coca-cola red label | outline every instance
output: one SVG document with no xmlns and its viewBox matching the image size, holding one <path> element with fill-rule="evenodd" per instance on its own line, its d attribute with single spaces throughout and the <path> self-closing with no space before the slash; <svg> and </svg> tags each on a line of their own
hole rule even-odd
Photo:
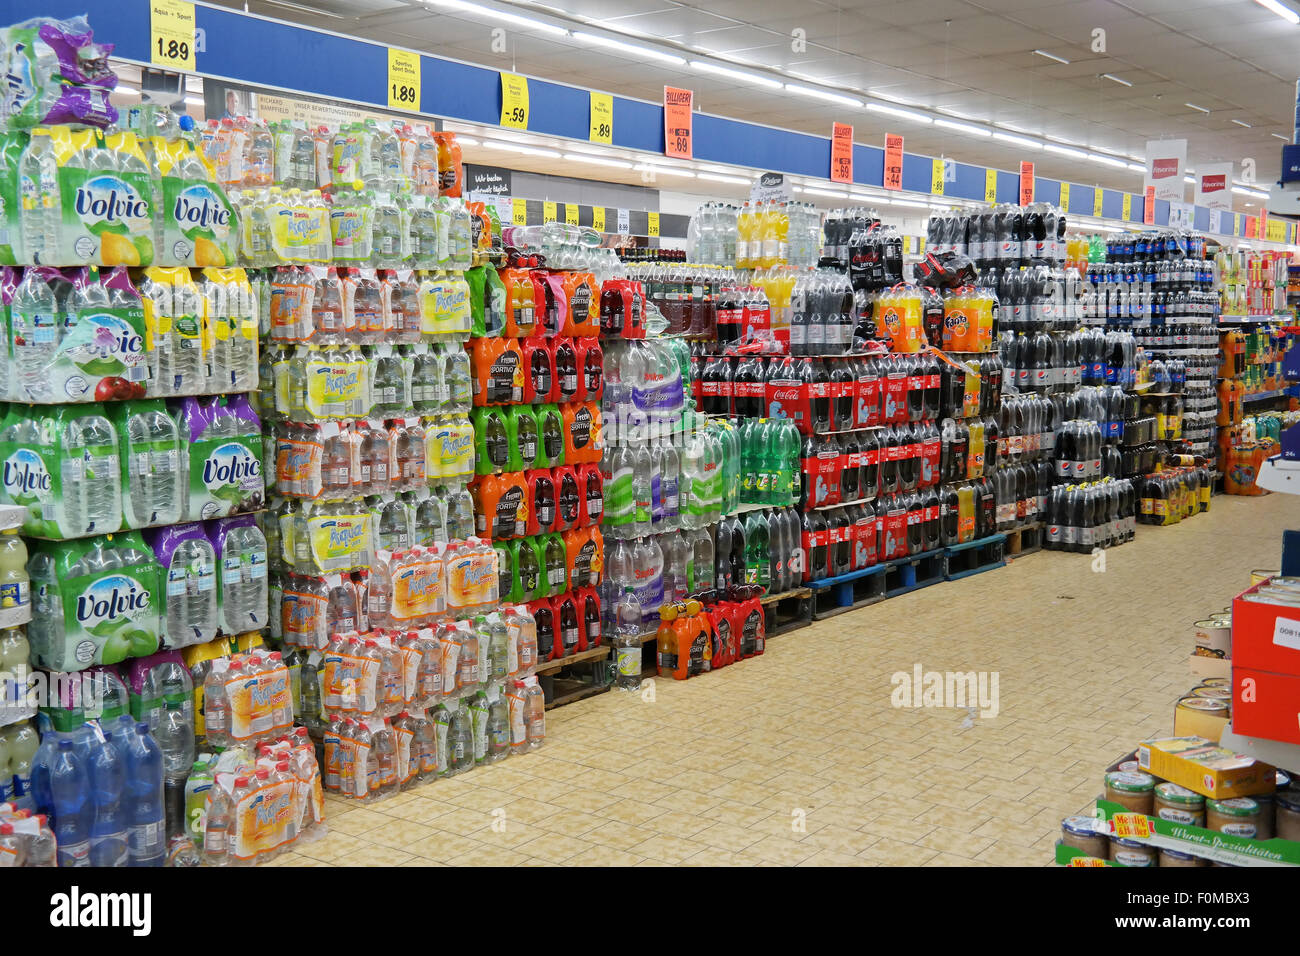
<svg viewBox="0 0 1300 956">
<path fill-rule="evenodd" d="M 758 382 L 738 381 L 733 383 L 733 393 L 736 398 L 751 398 L 765 400 L 766 396 L 766 386 L 764 382 Z"/>
<path fill-rule="evenodd" d="M 833 449 L 818 450 L 816 461 L 816 469 L 812 493 L 817 496 L 816 506 L 838 503 L 841 499 L 840 478 L 842 471 L 842 457 Z"/>
<path fill-rule="evenodd" d="M 909 416 L 907 405 L 907 377 L 901 374 L 888 376 L 884 383 L 884 408 L 883 421 L 890 424 L 906 422 Z"/>
<path fill-rule="evenodd" d="M 700 387 L 700 392 L 703 397 L 718 397 L 721 393 L 721 387 L 719 382 L 715 380 L 703 380 Z"/>
<path fill-rule="evenodd" d="M 831 394 L 830 389 L 830 383 L 826 382 L 814 382 L 807 385 L 810 398 L 829 398 Z"/>
<path fill-rule="evenodd" d="M 906 555 L 907 551 L 906 534 L 907 512 L 900 508 L 890 510 L 881 518 L 882 524 L 881 538 L 884 550 L 883 557 L 888 560 Z"/>
<path fill-rule="evenodd" d="M 767 381 L 765 389 L 766 404 L 769 417 L 776 418 L 784 417 L 791 419 L 803 434 L 811 434 L 809 395 L 807 389 L 801 382 L 789 380 Z"/>
<path fill-rule="evenodd" d="M 920 455 L 922 459 L 921 476 L 923 486 L 937 483 L 939 476 L 941 456 L 941 439 L 936 436 L 923 441 L 920 447 Z"/>
<path fill-rule="evenodd" d="M 741 325 L 743 318 L 743 310 L 740 308 L 720 308 L 716 310 L 716 323 L 719 325 Z"/>
<path fill-rule="evenodd" d="M 856 383 L 855 415 L 854 420 L 855 427 L 873 427 L 879 424 L 880 414 L 880 380 L 875 376 L 859 378 Z"/>
</svg>

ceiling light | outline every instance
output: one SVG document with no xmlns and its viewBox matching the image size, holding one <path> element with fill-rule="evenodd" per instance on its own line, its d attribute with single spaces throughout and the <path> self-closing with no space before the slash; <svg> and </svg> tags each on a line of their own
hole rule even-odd
<svg viewBox="0 0 1300 956">
<path fill-rule="evenodd" d="M 878 92 L 873 90 L 866 91 L 872 96 L 888 101 L 900 104 L 906 106 L 913 106 L 915 107 L 924 106 L 925 104 L 887 93 Z"/>
<path fill-rule="evenodd" d="M 1063 64 L 1070 64 L 1069 60 L 1064 58 L 1039 49 L 1031 51 L 1035 54 Z"/>
<path fill-rule="evenodd" d="M 1268 194 L 1261 191 L 1237 186 L 1232 186 L 1232 192 L 1241 195 L 1250 196 L 1255 198 L 1264 199 L 1268 199 Z"/>
<path fill-rule="evenodd" d="M 1270 135 L 1283 141 L 1284 142 L 1289 143 L 1291 142 L 1290 138 L 1274 133 L 1270 133 Z"/>
<path fill-rule="evenodd" d="M 1276 0 L 1256 0 L 1257 3 L 1294 25 L 1300 23 L 1300 15 L 1293 10 L 1286 6 Z"/>
<path fill-rule="evenodd" d="M 935 119 L 933 124 L 943 127 L 955 130 L 972 135 L 983 137 L 988 137 L 992 135 L 990 131 L 982 128 L 965 123 L 944 119 Z"/>
<path fill-rule="evenodd" d="M 1016 133 L 1027 134 L 1034 132 L 1005 122 L 995 122 L 994 125 L 999 127 Z"/>
<path fill-rule="evenodd" d="M 799 187 L 798 191 L 802 193 L 829 197 L 839 199 L 845 199 L 850 197 L 847 191 L 839 191 L 813 187 Z"/>
<path fill-rule="evenodd" d="M 677 65 L 683 65 L 687 62 L 684 57 L 679 56 L 641 45 L 628 43 L 608 37 L 596 34 L 574 31 L 572 36 L 581 41 L 635 55 Z"/>
<path fill-rule="evenodd" d="M 479 140 L 461 135 L 456 135 L 456 142 L 462 145 L 475 146 L 479 146 Z"/>
<path fill-rule="evenodd" d="M 1231 122 L 1244 128 L 1252 128 L 1251 124 L 1245 122 L 1237 119 L 1232 119 Z"/>
<path fill-rule="evenodd" d="M 1040 150 L 1044 147 L 1041 142 L 1025 137 L 999 132 L 995 132 L 991 135 L 996 139 L 1027 148 Z"/>
<path fill-rule="evenodd" d="M 1095 153 L 1090 153 L 1086 155 L 1090 161 L 1120 169 L 1125 169 L 1129 166 L 1126 161 Z"/>
<path fill-rule="evenodd" d="M 865 105 L 868 110 L 902 118 L 925 124 L 933 123 L 933 118 L 922 113 L 872 102 Z"/>
<path fill-rule="evenodd" d="M 734 175 L 738 170 L 734 167 L 702 163 L 695 164 L 699 170 L 727 175 Z"/>
<path fill-rule="evenodd" d="M 527 155 L 549 158 L 559 158 L 561 154 L 557 151 L 494 141 L 485 141 L 482 145 L 486 148 Z"/>
<path fill-rule="evenodd" d="M 1073 158 L 1080 159 L 1085 159 L 1089 158 L 1087 153 L 1081 150 L 1057 145 L 1053 143 L 1048 143 L 1043 147 L 1048 151 Z"/>
<path fill-rule="evenodd" d="M 703 61 L 692 60 L 689 65 L 693 68 L 703 72 L 712 73 L 755 85 L 772 89 L 780 89 L 783 85 L 780 81 L 767 77 Z"/>
<path fill-rule="evenodd" d="M 638 164 L 632 167 L 634 170 L 642 172 L 650 172 L 657 174 L 672 175 L 691 178 L 695 178 L 696 174 L 692 171 L 656 165 L 646 164 Z"/>
<path fill-rule="evenodd" d="M 738 177 L 704 173 L 699 173 L 698 178 L 704 180 L 741 185 L 751 185 L 751 180 Z"/>
<path fill-rule="evenodd" d="M 837 103 L 849 106 L 860 107 L 864 104 L 857 98 L 796 84 L 785 83 L 785 89 L 789 92 Z"/>
<path fill-rule="evenodd" d="M 920 208 L 929 209 L 929 203 L 924 202 L 900 199 L 895 199 L 891 200 L 891 204 L 901 206 L 913 208 Z"/>
<path fill-rule="evenodd" d="M 1048 134 L 1044 134 L 1046 139 L 1069 146 L 1083 146 L 1086 144 L 1063 137 Z"/>
<path fill-rule="evenodd" d="M 961 119 L 977 122 L 986 122 L 982 118 L 945 107 L 936 107 L 937 111 Z"/>
<path fill-rule="evenodd" d="M 1143 163 L 1139 163 L 1131 162 L 1127 164 L 1128 169 L 1139 172 L 1146 172 L 1147 166 Z"/>
<path fill-rule="evenodd" d="M 609 159 L 582 154 L 564 153 L 563 158 L 572 162 L 578 162 L 625 169 L 632 169 L 634 164 L 619 160 Z"/>
<path fill-rule="evenodd" d="M 1134 83 L 1109 73 L 1101 73 L 1102 78 L 1108 79 L 1112 81 L 1127 87 L 1132 87 Z"/>
<path fill-rule="evenodd" d="M 1196 180 L 1194 176 L 1184 176 L 1184 182 L 1190 184 L 1195 184 Z"/>
<path fill-rule="evenodd" d="M 447 9 L 471 14 L 476 16 L 501 20 L 523 28 L 536 30 L 554 35 L 567 36 L 569 31 L 553 24 L 483 6 L 463 0 L 428 0 L 434 5 Z"/>
<path fill-rule="evenodd" d="M 1189 102 L 1185 102 L 1183 105 L 1197 111 L 1208 114 L 1210 110 L 1201 106 Z"/>
</svg>

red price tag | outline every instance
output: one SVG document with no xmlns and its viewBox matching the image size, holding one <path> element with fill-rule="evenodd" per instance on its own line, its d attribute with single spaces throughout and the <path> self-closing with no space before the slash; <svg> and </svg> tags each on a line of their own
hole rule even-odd
<svg viewBox="0 0 1300 956">
<path fill-rule="evenodd" d="M 665 156 L 687 159 L 692 158 L 692 125 L 693 91 L 664 86 Z"/>
<path fill-rule="evenodd" d="M 903 145 L 903 136 L 894 134 L 887 134 L 885 140 L 883 187 L 892 190 L 902 190 Z"/>
<path fill-rule="evenodd" d="M 1144 201 L 1144 213 L 1143 218 L 1144 224 L 1150 225 L 1155 223 L 1155 186 L 1146 186 Z"/>
<path fill-rule="evenodd" d="M 835 122 L 832 129 L 830 179 L 835 182 L 850 184 L 853 182 L 853 126 Z"/>
<path fill-rule="evenodd" d="M 1030 205 L 1034 200 L 1035 176 L 1033 162 L 1023 161 L 1020 164 L 1019 176 L 1020 180 L 1020 205 L 1025 206 Z"/>
</svg>

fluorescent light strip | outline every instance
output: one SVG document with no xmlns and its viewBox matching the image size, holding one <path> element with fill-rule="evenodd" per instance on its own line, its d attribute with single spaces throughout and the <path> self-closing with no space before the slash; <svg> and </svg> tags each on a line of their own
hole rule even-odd
<svg viewBox="0 0 1300 956">
<path fill-rule="evenodd" d="M 1022 147 L 1040 150 L 1043 149 L 1043 144 L 1039 141 L 1020 136 L 995 131 L 992 135 L 995 139 Z"/>
<path fill-rule="evenodd" d="M 1147 168 L 1144 163 L 1137 163 L 1131 162 L 1126 165 L 1131 171 L 1145 172 Z"/>
<path fill-rule="evenodd" d="M 1070 60 L 1064 58 L 1040 49 L 1036 49 L 1031 52 L 1037 55 L 1044 57 L 1062 64 L 1069 64 Z"/>
<path fill-rule="evenodd" d="M 482 145 L 486 148 L 527 155 L 548 158 L 560 158 L 561 154 L 557 151 L 494 141 L 485 141 Z"/>
<path fill-rule="evenodd" d="M 1251 124 L 1245 122 L 1237 119 L 1232 119 L 1231 122 L 1237 125 L 1248 129 L 1252 128 Z"/>
<path fill-rule="evenodd" d="M 946 107 L 937 107 L 936 111 L 964 120 L 976 122 L 986 122 L 982 118 L 963 113 Z"/>
<path fill-rule="evenodd" d="M 750 185 L 752 181 L 740 177 L 719 175 L 706 173 L 701 172 L 697 174 L 697 178 L 709 181 L 742 185 Z"/>
<path fill-rule="evenodd" d="M 1289 143 L 1291 142 L 1290 138 L 1274 133 L 1270 133 L 1270 135 L 1283 141 L 1284 142 Z"/>
<path fill-rule="evenodd" d="M 934 122 L 933 118 L 922 113 L 877 103 L 869 102 L 865 107 L 869 110 L 925 124 L 930 124 Z"/>
<path fill-rule="evenodd" d="M 1112 81 L 1127 87 L 1132 87 L 1134 83 L 1109 73 L 1101 73 L 1102 78 L 1108 79 Z"/>
<path fill-rule="evenodd" d="M 704 61 L 692 60 L 689 65 L 694 69 L 704 72 L 719 75 L 753 85 L 773 89 L 781 89 L 783 85 L 780 81 L 756 74 L 734 69 Z"/>
<path fill-rule="evenodd" d="M 689 178 L 695 178 L 697 174 L 691 171 L 664 166 L 645 164 L 640 164 L 633 166 L 634 170 L 642 172 L 651 172 L 657 174 L 671 175 Z"/>
<path fill-rule="evenodd" d="M 480 144 L 479 140 L 469 137 L 457 134 L 456 138 L 456 142 L 461 145 L 476 146 Z"/>
<path fill-rule="evenodd" d="M 891 200 L 891 204 L 911 208 L 918 208 L 929 209 L 929 203 L 925 202 L 915 201 L 900 199 L 895 199 Z"/>
<path fill-rule="evenodd" d="M 677 55 L 667 53 L 645 46 L 625 42 L 596 34 L 575 31 L 571 34 L 575 39 L 595 45 L 606 47 L 676 65 L 683 65 L 687 62 L 685 58 Z"/>
<path fill-rule="evenodd" d="M 1090 161 L 1120 169 L 1128 169 L 1128 164 L 1126 161 L 1095 153 L 1090 153 L 1086 155 Z"/>
<path fill-rule="evenodd" d="M 860 107 L 864 104 L 860 99 L 840 94 L 795 84 L 786 83 L 785 88 L 788 92 L 854 107 Z"/>
<path fill-rule="evenodd" d="M 1031 131 L 1008 123 L 1000 122 L 995 122 L 994 125 L 1001 128 L 1015 133 L 1026 134 L 1030 134 L 1033 132 Z"/>
<path fill-rule="evenodd" d="M 1294 25 L 1300 24 L 1300 14 L 1286 6 L 1276 0 L 1256 0 L 1260 5 Z"/>
<path fill-rule="evenodd" d="M 526 29 L 536 30 L 554 35 L 566 36 L 570 33 L 567 29 L 545 22 L 503 11 L 460 0 L 427 0 L 432 4 L 442 8 L 471 14 L 476 16 L 501 20 Z"/>
<path fill-rule="evenodd" d="M 725 175 L 733 175 L 741 171 L 734 167 L 717 165 L 704 163 L 697 163 L 696 168 L 701 171 L 717 173 Z"/>
<path fill-rule="evenodd" d="M 991 131 L 965 123 L 940 118 L 933 121 L 935 125 L 972 135 L 986 138 L 992 135 Z"/>
<path fill-rule="evenodd" d="M 805 194 L 823 196 L 838 199 L 849 199 L 850 197 L 847 191 L 838 191 L 814 187 L 798 187 L 798 191 Z"/>
<path fill-rule="evenodd" d="M 1209 114 L 1210 110 L 1201 106 L 1186 101 L 1183 105 L 1201 113 Z"/>
<path fill-rule="evenodd" d="M 1069 157 L 1079 159 L 1086 159 L 1090 157 L 1086 152 L 1069 147 L 1057 145 L 1053 143 L 1049 143 L 1044 145 L 1045 150 Z"/>
<path fill-rule="evenodd" d="M 632 169 L 634 164 L 624 161 L 591 156 L 586 154 L 580 154 L 564 153 L 563 159 L 573 162 L 578 162 L 624 169 Z"/>
</svg>

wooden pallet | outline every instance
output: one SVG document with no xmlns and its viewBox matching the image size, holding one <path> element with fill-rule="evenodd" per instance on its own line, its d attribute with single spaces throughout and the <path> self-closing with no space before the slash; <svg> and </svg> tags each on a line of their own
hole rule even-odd
<svg viewBox="0 0 1300 956">
<path fill-rule="evenodd" d="M 543 662 L 535 670 L 545 695 L 546 709 L 551 709 L 608 691 L 612 685 L 607 662 L 611 652 L 610 645 L 603 645 L 564 657 Z M 580 672 L 571 672 L 567 669 L 579 665 Z"/>
<path fill-rule="evenodd" d="M 814 601 L 812 589 L 801 587 L 777 594 L 770 594 L 762 598 L 761 602 L 764 608 L 766 634 L 768 638 L 805 627 L 810 626 L 813 619 Z"/>
<path fill-rule="evenodd" d="M 1043 549 L 1045 539 L 1046 525 L 1040 522 L 1035 522 L 1006 532 L 1006 553 L 1010 558 L 1023 557 Z"/>
<path fill-rule="evenodd" d="M 1000 533 L 945 548 L 945 563 L 944 578 L 949 581 L 956 580 L 1006 565 L 1005 549 L 1007 535 Z"/>
</svg>

